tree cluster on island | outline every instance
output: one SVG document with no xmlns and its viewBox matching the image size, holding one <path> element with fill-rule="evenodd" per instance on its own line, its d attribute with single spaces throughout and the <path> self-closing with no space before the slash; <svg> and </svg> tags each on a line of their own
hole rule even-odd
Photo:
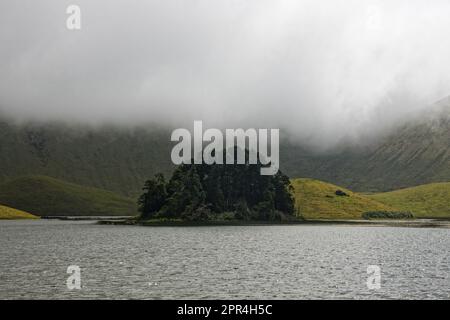
<svg viewBox="0 0 450 320">
<path fill-rule="evenodd" d="M 271 221 L 289 220 L 294 218 L 294 199 L 289 178 L 280 171 L 273 175 L 260 175 L 261 164 L 243 164 L 183 164 L 177 167 L 170 179 L 167 182 L 162 174 L 158 174 L 152 179 L 146 181 L 143 189 L 143 193 L 138 200 L 140 214 L 140 219 L 180 219 L 189 221 L 226 220 L 248 220 Z"/>
</svg>

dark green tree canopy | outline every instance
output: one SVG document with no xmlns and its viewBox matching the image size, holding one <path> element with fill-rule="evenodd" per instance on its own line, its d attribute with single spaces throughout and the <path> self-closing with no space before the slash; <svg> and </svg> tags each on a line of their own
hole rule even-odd
<svg viewBox="0 0 450 320">
<path fill-rule="evenodd" d="M 145 219 L 152 218 L 179 218 L 189 220 L 220 220 L 224 215 L 230 219 L 255 220 L 278 220 L 294 216 L 294 201 L 289 178 L 280 171 L 275 175 L 271 176 L 265 175 L 260 175 L 261 164 L 215 164 L 211 165 L 203 164 L 198 165 L 190 164 L 184 164 L 177 167 L 167 184 L 161 174 L 152 179 L 145 182 L 144 191 L 139 201 L 141 217 Z"/>
<path fill-rule="evenodd" d="M 165 203 L 167 198 L 166 183 L 163 174 L 156 174 L 154 179 L 147 180 L 143 188 L 144 192 L 139 198 L 138 202 L 140 211 L 143 218 L 150 218 L 155 216 Z"/>
</svg>

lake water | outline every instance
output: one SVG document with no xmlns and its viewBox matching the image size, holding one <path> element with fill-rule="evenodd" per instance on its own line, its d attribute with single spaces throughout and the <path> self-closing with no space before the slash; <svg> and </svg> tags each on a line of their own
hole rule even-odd
<svg viewBox="0 0 450 320">
<path fill-rule="evenodd" d="M 390 299 L 395 298 L 450 299 L 450 229 L 338 226 L 313 226 L 309 225 L 281 226 L 167 227 L 105 226 L 83 221 L 42 221 L 0 221 L 0 299 L 20 298 L 47 299 L 97 298 L 106 299 L 196 299 L 209 298 L 232 299 L 308 299 L 315 298 Z M 68 265 L 78 265 L 81 269 L 81 290 L 69 290 L 66 285 Z M 381 288 L 369 290 L 366 285 L 368 265 L 378 265 L 381 269 Z"/>
</svg>

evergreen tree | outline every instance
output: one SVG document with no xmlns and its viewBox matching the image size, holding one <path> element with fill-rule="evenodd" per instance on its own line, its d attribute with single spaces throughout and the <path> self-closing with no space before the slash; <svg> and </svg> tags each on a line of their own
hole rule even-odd
<svg viewBox="0 0 450 320">
<path fill-rule="evenodd" d="M 164 181 L 163 175 L 158 175 L 152 180 L 148 180 L 144 187 L 144 193 L 139 200 L 141 217 L 147 219 L 152 217 L 169 218 L 180 218 L 188 220 L 200 220 L 213 219 L 222 213 L 234 213 L 235 219 L 277 220 L 289 216 L 294 216 L 294 199 L 292 195 L 292 188 L 288 177 L 280 172 L 273 176 L 266 176 L 260 175 L 261 164 L 247 164 L 219 165 L 188 165 L 184 164 L 177 167 L 168 183 Z"/>
<path fill-rule="evenodd" d="M 138 201 L 139 209 L 142 218 L 148 219 L 154 217 L 156 214 L 162 207 L 166 201 L 167 195 L 166 187 L 166 183 L 163 174 L 156 174 L 154 179 L 147 180 L 145 183 L 143 188 L 144 192 L 140 197 Z"/>
</svg>

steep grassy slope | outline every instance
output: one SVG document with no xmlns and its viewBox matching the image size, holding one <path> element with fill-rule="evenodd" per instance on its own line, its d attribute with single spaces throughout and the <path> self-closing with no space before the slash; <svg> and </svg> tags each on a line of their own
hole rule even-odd
<svg viewBox="0 0 450 320">
<path fill-rule="evenodd" d="M 390 192 L 382 193 L 371 195 L 369 197 L 385 204 L 393 206 L 401 210 L 413 212 L 416 217 L 430 218 L 434 217 L 438 218 L 450 218 L 450 183 L 434 183 L 398 190 Z"/>
<path fill-rule="evenodd" d="M 170 138 L 170 131 L 158 129 L 154 126 L 127 129 L 123 127 L 108 126 L 102 127 L 77 126 L 60 123 L 48 123 L 44 124 L 28 123 L 19 125 L 0 117 L 0 183 L 7 181 L 20 176 L 33 175 L 42 175 L 54 177 L 65 181 L 112 191 L 123 195 L 137 197 L 146 179 L 158 172 L 171 173 L 172 165 L 170 158 L 171 145 Z"/>
<path fill-rule="evenodd" d="M 0 220 L 3 219 L 12 219 L 10 220 L 17 219 L 38 219 L 38 217 L 36 216 L 23 211 L 11 208 L 6 206 L 0 205 Z"/>
<path fill-rule="evenodd" d="M 0 185 L 0 204 L 5 205 L 29 212 L 39 216 L 53 216 L 58 215 L 81 216 L 95 216 L 132 215 L 136 214 L 136 208 L 135 201 L 115 194 L 111 192 L 89 187 L 86 187 L 43 176 L 25 176 Z"/>
<path fill-rule="evenodd" d="M 370 211 L 390 211 L 395 210 L 390 206 L 386 205 L 368 197 L 358 194 L 332 184 L 312 179 L 306 179 L 300 178 L 291 180 L 294 191 L 296 201 L 296 205 L 305 219 L 360 219 L 363 212 Z M 349 196 L 338 196 L 334 193 L 338 190 L 344 191 Z"/>
</svg>

